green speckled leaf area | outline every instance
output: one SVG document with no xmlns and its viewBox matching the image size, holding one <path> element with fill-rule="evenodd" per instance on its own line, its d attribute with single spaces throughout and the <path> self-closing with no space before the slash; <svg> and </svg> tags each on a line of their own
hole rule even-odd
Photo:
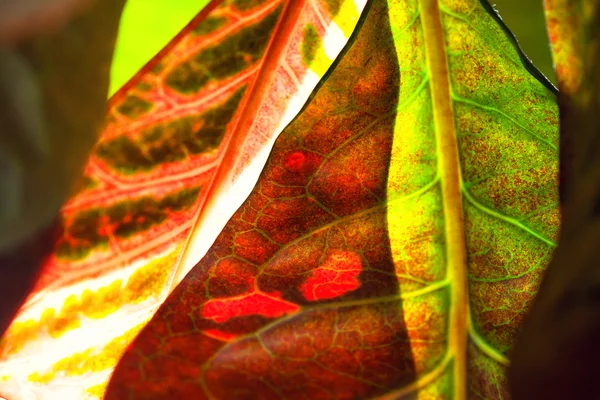
<svg viewBox="0 0 600 400">
<path fill-rule="evenodd" d="M 408 297 L 412 288 L 428 292 L 418 298 L 425 300 L 446 293 L 449 299 L 423 318 L 445 313 L 447 323 L 438 327 L 445 331 L 447 346 L 439 353 L 440 364 L 419 378 L 424 382 L 443 372 L 444 362 L 451 366 L 454 395 L 446 398 L 507 399 L 508 389 L 505 374 L 508 354 L 519 326 L 536 292 L 542 273 L 550 261 L 558 233 L 559 219 L 558 196 L 558 111 L 552 87 L 529 73 L 511 37 L 498 22 L 490 6 L 483 0 L 408 0 L 392 2 L 392 14 L 398 21 L 395 39 L 402 76 L 400 99 L 387 197 L 393 199 L 388 216 L 392 248 L 397 268 L 405 280 L 403 294 Z"/>
<path fill-rule="evenodd" d="M 199 399 L 481 399 L 509 399 L 506 377 L 509 350 L 555 247 L 559 223 L 558 192 L 558 111 L 554 90 L 527 61 L 488 3 L 480 0 L 371 0 L 348 47 L 299 115 L 278 138 L 254 190 L 226 225 L 208 252 L 170 296 L 123 357 L 109 386 L 108 399 L 192 396 Z"/>
</svg>

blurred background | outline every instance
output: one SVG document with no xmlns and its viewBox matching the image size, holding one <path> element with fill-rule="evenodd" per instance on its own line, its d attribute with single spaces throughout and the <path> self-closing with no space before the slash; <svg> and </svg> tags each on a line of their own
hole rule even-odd
<svg viewBox="0 0 600 400">
<path fill-rule="evenodd" d="M 535 65 L 552 83 L 556 84 L 556 78 L 554 73 L 550 47 L 543 9 L 543 0 L 489 0 L 499 12 L 503 20 L 516 36 L 522 48 Z"/>
<path fill-rule="evenodd" d="M 123 15 L 112 70 L 111 86 L 109 95 L 111 95 L 130 79 L 137 71 L 159 51 L 207 4 L 209 0 L 134 0 L 128 0 Z M 507 25 L 515 34 L 525 52 L 538 68 L 551 82 L 555 82 L 549 43 L 543 11 L 543 0 L 489 0 L 496 8 Z"/>
</svg>

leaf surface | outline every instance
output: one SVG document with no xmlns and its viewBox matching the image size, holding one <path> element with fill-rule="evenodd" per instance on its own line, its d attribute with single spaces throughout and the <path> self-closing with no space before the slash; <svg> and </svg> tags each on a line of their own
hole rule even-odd
<svg viewBox="0 0 600 400">
<path fill-rule="evenodd" d="M 341 1 L 226 0 L 213 2 L 168 46 L 111 100 L 105 129 L 90 158 L 78 190 L 60 212 L 64 231 L 45 267 L 38 286 L 2 341 L 0 371 L 10 387 L 21 387 L 24 394 L 57 399 L 101 396 L 108 377 L 120 354 L 174 286 L 204 254 L 225 223 L 253 187 L 275 137 L 300 108 L 354 29 L 365 2 Z M 44 349 L 44 356 L 23 364 Z"/>
<path fill-rule="evenodd" d="M 113 377 L 106 398 L 285 399 L 352 399 L 379 398 L 488 399 L 509 397 L 505 373 L 508 352 L 555 245 L 558 226 L 558 128 L 556 100 L 550 84 L 541 82 L 522 66 L 532 69 L 488 3 L 475 0 L 372 0 L 343 55 L 298 117 L 279 135 L 255 189 L 226 226 L 206 255 L 170 296 L 123 357 Z"/>
</svg>

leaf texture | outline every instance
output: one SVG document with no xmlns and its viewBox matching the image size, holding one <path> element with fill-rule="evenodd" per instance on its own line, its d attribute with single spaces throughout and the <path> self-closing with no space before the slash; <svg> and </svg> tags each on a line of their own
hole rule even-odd
<svg viewBox="0 0 600 400">
<path fill-rule="evenodd" d="M 64 231 L 38 282 L 38 286 L 2 341 L 0 371 L 7 388 L 20 387 L 22 396 L 33 395 L 46 399 L 101 397 L 108 378 L 123 350 L 176 284 L 203 255 L 227 221 L 253 187 L 276 136 L 300 108 L 350 36 L 365 2 L 341 1 L 226 0 L 213 2 L 162 52 L 111 100 L 105 129 L 90 158 L 78 190 L 60 212 Z M 43 348 L 44 356 L 23 364 Z"/>
<path fill-rule="evenodd" d="M 111 381 L 106 398 L 283 399 L 399 399 L 508 399 L 506 378 L 507 354 L 555 246 L 559 220 L 558 201 L 557 106 L 552 86 L 527 72 L 522 63 L 532 69 L 488 3 L 475 0 L 374 0 L 369 2 L 351 42 L 305 108 L 278 138 L 254 190 L 226 226 L 209 251 L 169 297 L 123 357 Z"/>
</svg>

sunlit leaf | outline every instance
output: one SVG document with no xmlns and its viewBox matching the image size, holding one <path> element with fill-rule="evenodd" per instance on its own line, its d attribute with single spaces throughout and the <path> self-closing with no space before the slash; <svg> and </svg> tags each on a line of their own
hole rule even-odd
<svg viewBox="0 0 600 400">
<path fill-rule="evenodd" d="M 226 226 L 206 255 L 169 297 L 120 362 L 108 390 L 107 399 L 366 399 L 370 398 L 493 399 L 509 397 L 505 373 L 508 352 L 555 245 L 558 225 L 558 128 L 556 99 L 551 86 L 531 75 L 522 64 L 535 73 L 487 2 L 475 0 L 372 0 L 346 52 L 303 111 L 278 137 L 256 188 Z"/>
<path fill-rule="evenodd" d="M 65 205 L 61 215 L 64 231 L 31 297 L 1 342 L 0 377 L 6 376 L 5 388 L 20 387 L 25 396 L 32 393 L 45 399 L 99 397 L 120 354 L 176 284 L 202 256 L 254 186 L 276 136 L 297 113 L 348 39 L 365 4 L 360 1 L 339 1 L 230 0 L 213 2 L 164 50 L 111 100 L 106 128 L 91 157 L 77 194 Z"/>
</svg>

